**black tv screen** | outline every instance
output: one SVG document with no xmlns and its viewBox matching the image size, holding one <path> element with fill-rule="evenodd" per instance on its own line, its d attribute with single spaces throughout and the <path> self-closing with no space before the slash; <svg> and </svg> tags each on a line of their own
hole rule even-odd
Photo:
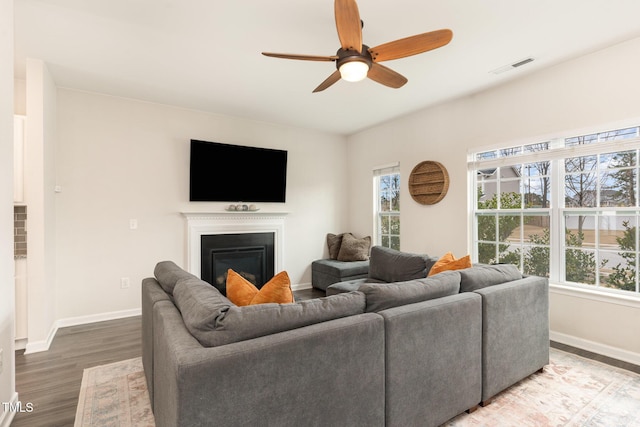
<svg viewBox="0 0 640 427">
<path fill-rule="evenodd" d="M 261 202 L 285 202 L 287 169 L 287 151 L 280 150 L 227 144 L 195 140 L 191 140 L 190 163 L 190 201 Z"/>
</svg>

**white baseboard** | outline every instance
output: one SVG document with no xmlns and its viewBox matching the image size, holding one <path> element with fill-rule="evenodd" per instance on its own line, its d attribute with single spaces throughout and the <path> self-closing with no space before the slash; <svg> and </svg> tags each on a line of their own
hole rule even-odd
<svg viewBox="0 0 640 427">
<path fill-rule="evenodd" d="M 3 404 L 2 412 L 0 412 L 0 427 L 9 427 L 15 416 L 16 412 L 8 410 L 5 410 Z M 18 393 L 15 391 L 9 403 L 11 405 L 16 405 L 18 401 Z M 1 402 L 4 403 L 6 402 Z"/>
<path fill-rule="evenodd" d="M 310 282 L 306 282 L 308 283 L 303 283 L 292 285 L 291 286 L 292 291 L 294 291 L 310 289 L 312 288 L 312 286 Z"/>
<path fill-rule="evenodd" d="M 25 354 L 29 354 L 38 352 L 47 351 L 49 348 L 58 329 L 57 322 L 54 322 L 45 340 L 35 341 L 27 341 L 25 348 Z"/>
<path fill-rule="evenodd" d="M 46 340 L 31 342 L 27 342 L 25 349 L 25 354 L 46 351 L 48 350 L 58 329 L 64 327 L 74 326 L 124 318 L 142 315 L 141 314 L 141 308 L 125 310 L 120 311 L 103 313 L 91 315 L 60 319 L 55 322 L 50 331 Z"/>
<path fill-rule="evenodd" d="M 27 342 L 28 342 L 27 338 L 16 338 L 14 348 L 14 350 L 22 350 L 26 349 Z"/>
<path fill-rule="evenodd" d="M 626 350 L 577 337 L 557 332 L 550 331 L 550 339 L 557 342 L 568 345 L 595 353 L 640 366 L 640 354 Z"/>
<path fill-rule="evenodd" d="M 81 316 L 71 318 L 61 319 L 56 322 L 58 328 L 63 327 L 75 326 L 80 325 L 93 323 L 124 318 L 137 316 L 141 316 L 141 307 L 136 309 L 125 310 L 103 313 L 91 315 Z"/>
</svg>

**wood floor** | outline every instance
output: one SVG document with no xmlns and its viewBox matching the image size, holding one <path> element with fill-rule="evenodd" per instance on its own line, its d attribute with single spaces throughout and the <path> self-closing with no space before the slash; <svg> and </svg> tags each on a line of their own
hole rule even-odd
<svg viewBox="0 0 640 427">
<path fill-rule="evenodd" d="M 18 412 L 10 426 L 14 427 L 25 426 L 31 427 L 40 426 L 73 426 L 83 371 L 86 368 L 141 356 L 141 317 L 123 319 L 96 323 L 59 329 L 48 351 L 25 355 L 23 351 L 16 352 L 16 388 L 23 407 L 30 402 L 34 408 L 32 412 Z"/>
<path fill-rule="evenodd" d="M 30 402 L 33 406 L 33 412 L 16 413 L 12 427 L 28 426 L 35 427 L 73 426 L 83 371 L 86 368 L 141 356 L 141 324 L 140 317 L 127 318 L 59 329 L 48 351 L 26 355 L 21 351 L 16 352 L 16 388 L 23 406 Z M 552 347 L 571 352 L 625 369 L 640 373 L 640 366 L 626 363 L 557 343 L 551 342 Z M 295 291 L 296 301 L 324 296 L 323 292 L 315 290 Z"/>
</svg>

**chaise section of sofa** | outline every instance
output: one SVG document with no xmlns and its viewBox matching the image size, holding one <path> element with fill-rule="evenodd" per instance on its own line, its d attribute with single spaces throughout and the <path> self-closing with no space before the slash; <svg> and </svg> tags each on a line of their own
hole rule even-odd
<svg viewBox="0 0 640 427">
<path fill-rule="evenodd" d="M 312 262 L 312 285 L 314 288 L 326 291 L 330 285 L 344 281 L 367 278 L 369 269 L 369 260 L 357 261 L 342 261 L 330 259 L 317 260 Z"/>
</svg>

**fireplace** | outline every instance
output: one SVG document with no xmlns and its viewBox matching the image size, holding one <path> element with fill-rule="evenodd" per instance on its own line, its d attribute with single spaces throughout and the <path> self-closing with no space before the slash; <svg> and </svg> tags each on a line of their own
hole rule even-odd
<svg viewBox="0 0 640 427">
<path fill-rule="evenodd" d="M 265 212 L 224 212 L 212 213 L 181 213 L 186 219 L 186 247 L 187 257 L 186 264 L 189 272 L 214 285 L 221 269 L 225 274 L 229 267 L 240 273 L 237 269 L 251 268 L 258 271 L 249 274 L 263 277 L 255 279 L 259 288 L 275 274 L 283 270 L 285 213 Z M 220 238 L 224 240 L 224 236 L 230 236 L 239 241 L 235 243 L 223 242 L 223 246 L 207 249 L 203 256 L 202 244 L 208 245 L 210 239 L 216 240 Z M 272 241 L 263 252 L 264 243 L 260 242 L 256 243 L 250 241 L 252 235 L 271 235 Z M 218 267 L 213 267 L 213 258 L 218 262 Z M 264 274 L 262 269 L 264 263 Z M 204 266 L 209 263 L 209 267 Z M 259 263 L 260 267 L 255 267 Z"/>
<path fill-rule="evenodd" d="M 233 234 L 201 235 L 201 278 L 218 288 L 222 293 L 226 295 L 226 278 L 228 269 L 232 269 L 260 289 L 274 274 L 274 233 L 237 233 Z"/>
</svg>

